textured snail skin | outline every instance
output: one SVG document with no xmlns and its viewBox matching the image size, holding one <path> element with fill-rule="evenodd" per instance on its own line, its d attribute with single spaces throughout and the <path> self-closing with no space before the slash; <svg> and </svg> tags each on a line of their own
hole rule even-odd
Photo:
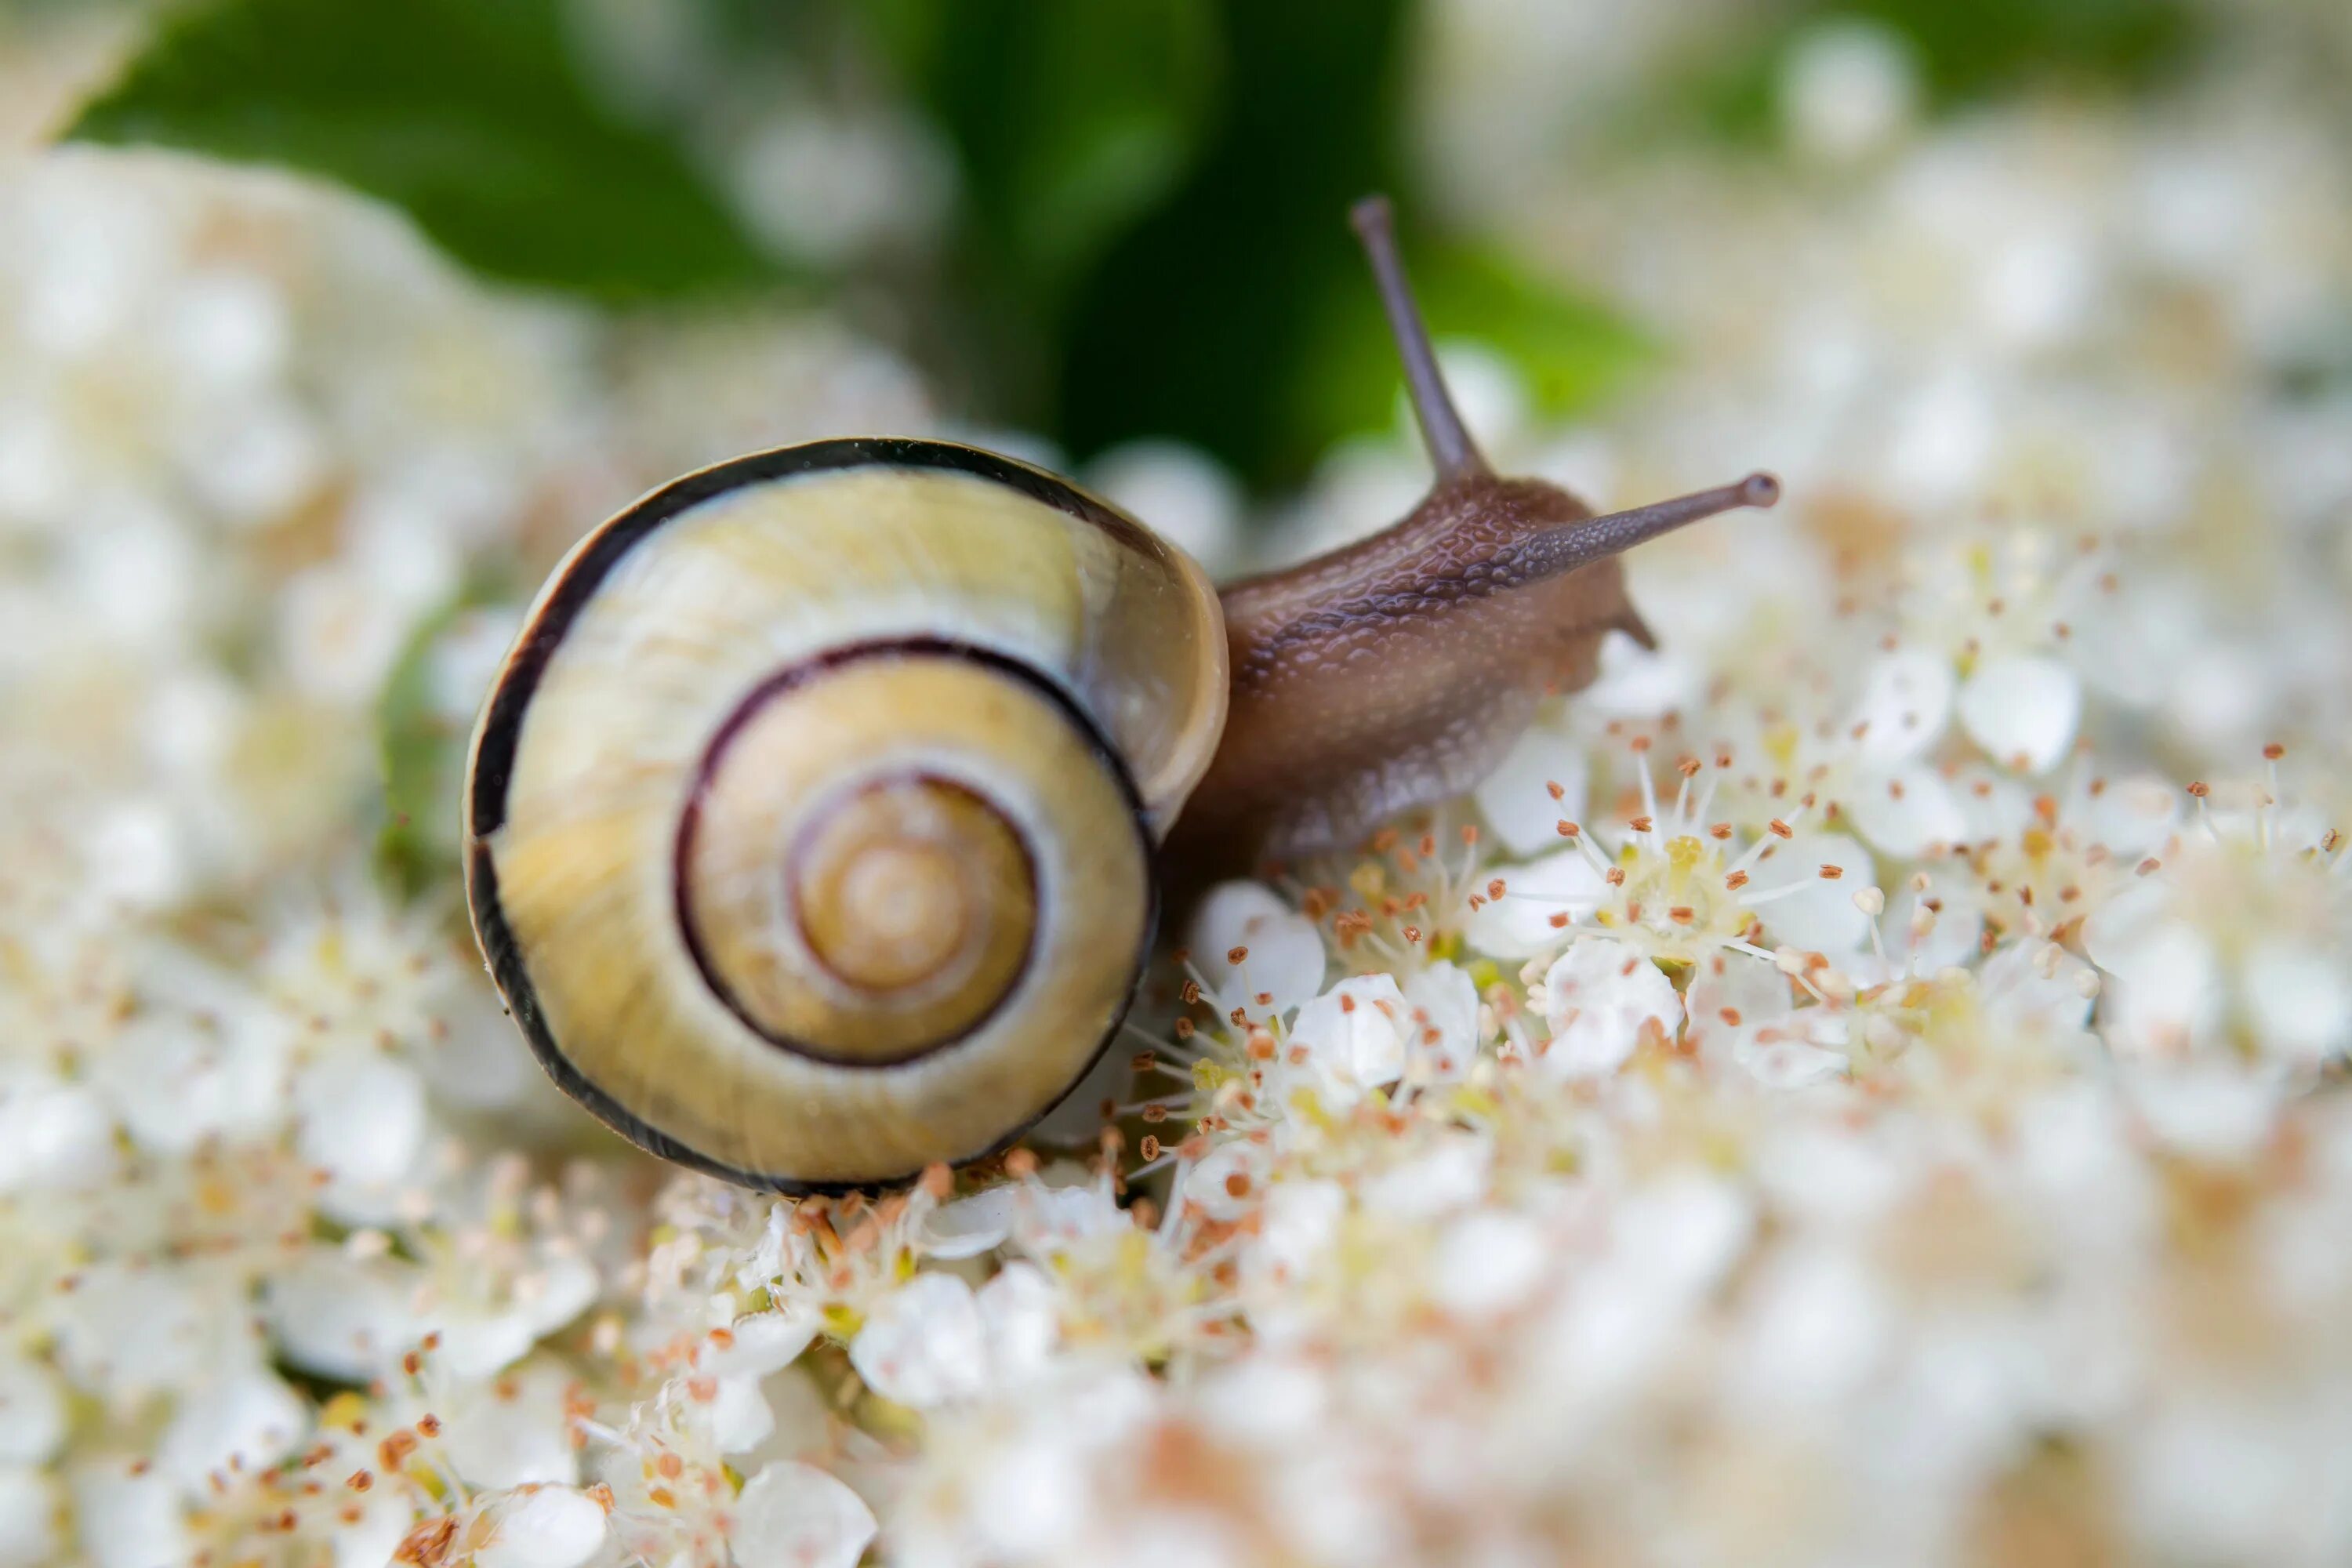
<svg viewBox="0 0 2352 1568">
<path fill-rule="evenodd" d="M 1395 814 L 1461 795 L 1483 778 L 1523 732 L 1546 693 L 1577 690 L 1594 679 L 1602 635 L 1622 629 L 1648 646 L 1653 638 L 1626 595 L 1621 564 L 1612 556 L 1531 583 L 1510 566 L 1513 548 L 1592 516 L 1565 490 L 1539 481 L 1499 479 L 1482 472 L 1441 484 L 1393 529 L 1286 572 L 1231 585 L 1223 593 L 1233 682 L 1223 742 L 1172 837 L 1167 856 L 1184 883 L 1310 853 L 1350 847 Z"/>
<path fill-rule="evenodd" d="M 1548 482 L 1500 478 L 1489 468 L 1453 405 L 1406 278 L 1385 197 L 1361 201 L 1350 215 L 1374 273 L 1437 479 L 1429 495 L 1407 517 L 1377 535 L 1284 572 L 1233 584 L 1222 595 L 1233 686 L 1223 741 L 1167 850 L 1171 882 L 1181 899 L 1214 877 L 1356 844 L 1386 818 L 1460 795 L 1482 780 L 1525 731 L 1545 695 L 1579 689 L 1595 678 L 1602 638 L 1612 629 L 1655 646 L 1626 595 L 1619 553 L 1675 527 L 1735 508 L 1772 506 L 1780 487 L 1769 475 L 1604 518 Z"/>
</svg>

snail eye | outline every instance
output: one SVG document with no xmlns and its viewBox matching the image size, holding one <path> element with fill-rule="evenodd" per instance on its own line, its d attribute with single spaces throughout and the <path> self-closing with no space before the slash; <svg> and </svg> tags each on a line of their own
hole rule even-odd
<svg viewBox="0 0 2352 1568">
<path fill-rule="evenodd" d="M 1213 750 L 1225 695 L 1223 626 L 1197 572 L 1138 525 L 1048 477 L 961 447 L 839 442 L 764 455 L 680 481 L 591 534 L 544 590 L 486 707 L 470 772 L 468 886 L 478 933 L 517 1017 L 558 1082 L 621 1131 L 655 1152 L 751 1184 L 801 1189 L 888 1181 L 1001 1146 L 1067 1092 L 1118 1025 L 1152 932 L 1154 840 Z"/>
</svg>

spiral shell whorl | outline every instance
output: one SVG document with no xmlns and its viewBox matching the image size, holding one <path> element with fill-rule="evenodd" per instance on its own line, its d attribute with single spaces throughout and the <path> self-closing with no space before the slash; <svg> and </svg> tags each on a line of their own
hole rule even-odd
<svg viewBox="0 0 2352 1568">
<path fill-rule="evenodd" d="M 1206 764 L 1225 701 L 1222 620 L 1192 566 L 1132 522 L 1047 476 L 964 447 L 880 441 L 822 443 L 728 464 L 658 492 L 589 536 L 543 592 L 484 712 L 469 775 L 469 896 L 485 953 L 523 1029 L 559 1083 L 619 1131 L 656 1152 L 749 1184 L 803 1190 L 890 1180 L 997 1147 L 1059 1100 L 1114 1031 L 1140 965 L 1155 908 L 1151 838 Z"/>
</svg>

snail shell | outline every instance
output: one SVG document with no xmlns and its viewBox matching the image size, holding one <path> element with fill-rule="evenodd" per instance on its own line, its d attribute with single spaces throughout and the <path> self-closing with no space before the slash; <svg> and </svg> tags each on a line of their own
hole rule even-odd
<svg viewBox="0 0 2352 1568">
<path fill-rule="evenodd" d="M 544 587 L 490 694 L 475 735 L 467 786 L 469 904 L 493 975 L 541 1060 L 563 1089 L 648 1151 L 731 1180 L 789 1191 L 887 1182 L 1001 1146 L 1067 1093 L 1116 1030 L 1148 951 L 1156 910 L 1155 846 L 1215 751 L 1228 697 L 1227 646 L 1216 595 L 1190 559 L 1124 515 L 1050 474 L 950 443 L 877 439 L 820 442 L 719 464 L 656 491 L 584 538 Z"/>
</svg>

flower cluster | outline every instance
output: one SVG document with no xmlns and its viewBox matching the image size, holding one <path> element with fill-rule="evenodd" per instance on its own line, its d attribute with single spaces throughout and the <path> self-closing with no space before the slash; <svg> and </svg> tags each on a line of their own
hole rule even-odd
<svg viewBox="0 0 2352 1568">
<path fill-rule="evenodd" d="M 463 724 L 535 575 L 598 510 L 706 458 L 831 429 L 926 426 L 922 389 L 889 354 L 823 320 L 628 326 L 477 290 L 378 214 L 281 182 L 123 154 L 0 153 L 0 1563 L 725 1568 L 1100 1563 L 2342 1562 L 2352 1550 L 2336 1458 L 2352 1445 L 2352 878 L 2349 391 L 2313 353 L 2352 309 L 2352 153 L 2284 57 L 2315 22 L 2284 3 L 2234 58 L 2153 109 L 2029 100 L 1930 123 L 1899 40 L 1850 25 L 1802 41 L 1778 88 L 1798 178 L 1719 154 L 1561 174 L 1455 78 L 1468 62 L 1557 86 L 1597 39 L 1508 4 L 1443 8 L 1438 142 L 1486 172 L 1460 194 L 1633 301 L 1688 352 L 1605 427 L 1552 429 L 1496 363 L 1461 357 L 1462 398 L 1496 458 L 1610 501 L 1772 465 L 1790 500 L 1643 550 L 1629 570 L 1661 649 L 1612 640 L 1595 685 L 1550 709 L 1480 789 L 1340 858 L 1206 894 L 1116 1050 L 1024 1148 L 896 1193 L 790 1202 L 674 1174 L 592 1129 L 541 1079 L 478 970 L 446 883 L 403 903 L 370 871 L 381 693 L 404 683 L 445 732 Z M 901 126 L 762 121 L 738 162 L 786 243 L 835 256 L 924 231 L 947 177 Z M 1211 558 L 1238 548 L 1233 484 L 1196 452 L 1124 451 L 1089 476 Z M 1276 527 L 1292 551 L 1384 522 L 1420 482 L 1404 433 L 1346 448 Z M 811 171 L 862 158 L 903 201 L 807 229 Z M 1702 5 L 1595 7 L 1629 69 L 1714 14 Z"/>
</svg>

